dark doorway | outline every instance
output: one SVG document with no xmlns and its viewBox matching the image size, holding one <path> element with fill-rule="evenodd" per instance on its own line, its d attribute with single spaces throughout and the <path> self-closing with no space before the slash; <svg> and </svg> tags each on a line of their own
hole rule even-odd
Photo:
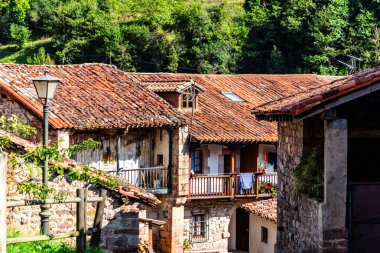
<svg viewBox="0 0 380 253">
<path fill-rule="evenodd" d="M 231 173 L 231 155 L 229 154 L 225 155 L 224 156 L 224 173 L 226 174 Z"/>
<path fill-rule="evenodd" d="M 240 149 L 240 172 L 246 173 L 249 172 L 256 172 L 257 168 L 258 144 L 248 144 Z"/>
<path fill-rule="evenodd" d="M 380 234 L 380 199 L 378 194 L 380 191 L 380 183 L 351 183 L 349 189 L 349 195 L 350 199 L 349 204 L 349 232 L 350 252 L 355 253 L 366 253 L 379 252 L 380 242 L 379 244 Z"/>
<path fill-rule="evenodd" d="M 366 253 L 379 252 L 380 244 L 380 172 L 377 168 L 380 163 L 380 139 L 370 138 L 350 138 L 348 142 L 348 178 L 349 182 L 348 195 L 348 211 L 347 216 L 348 220 L 349 242 L 349 248 L 351 253 Z"/>
<path fill-rule="evenodd" d="M 236 211 L 236 249 L 238 250 L 245 251 L 249 251 L 249 223 L 250 225 L 249 218 L 249 213 L 244 210 L 245 209 L 239 208 Z"/>
</svg>

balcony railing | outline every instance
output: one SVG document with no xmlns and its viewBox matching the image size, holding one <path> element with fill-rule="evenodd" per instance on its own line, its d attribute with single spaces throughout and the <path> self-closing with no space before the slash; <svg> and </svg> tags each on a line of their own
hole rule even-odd
<svg viewBox="0 0 380 253">
<path fill-rule="evenodd" d="M 273 185 L 277 185 L 277 173 L 272 173 L 263 175 L 262 173 L 254 173 L 255 180 L 252 189 L 241 190 L 239 186 L 240 174 L 212 175 L 198 175 L 190 177 L 189 188 L 189 199 L 205 199 L 228 198 L 253 197 L 268 197 L 270 194 L 258 194 L 259 186 L 262 182 L 269 183 Z"/>
<path fill-rule="evenodd" d="M 108 172 L 114 175 L 118 176 L 125 180 L 131 184 L 145 189 L 151 192 L 156 193 L 166 193 L 169 189 L 168 167 L 164 166 L 157 167 L 146 168 L 134 169 L 122 169 L 118 171 L 116 169 Z"/>
</svg>

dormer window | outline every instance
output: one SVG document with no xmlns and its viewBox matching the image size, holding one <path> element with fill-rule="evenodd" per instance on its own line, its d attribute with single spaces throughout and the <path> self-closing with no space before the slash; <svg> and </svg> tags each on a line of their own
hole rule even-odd
<svg viewBox="0 0 380 253">
<path fill-rule="evenodd" d="M 193 108 L 196 109 L 196 93 L 192 92 L 190 88 L 184 91 L 181 96 L 182 99 L 181 100 L 182 109 L 189 109 Z"/>
<path fill-rule="evenodd" d="M 232 92 L 221 92 L 222 95 L 228 98 L 234 102 L 245 102 L 244 100 L 234 93 Z"/>
</svg>

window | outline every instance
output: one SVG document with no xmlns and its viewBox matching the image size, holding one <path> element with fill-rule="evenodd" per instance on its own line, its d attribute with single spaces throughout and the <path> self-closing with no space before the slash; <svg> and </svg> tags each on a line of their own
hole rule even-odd
<svg viewBox="0 0 380 253">
<path fill-rule="evenodd" d="M 209 227 L 208 220 L 208 215 L 205 213 L 193 213 L 191 224 L 190 239 L 190 241 L 195 243 L 198 242 L 204 242 L 208 240 L 208 231 Z"/>
<path fill-rule="evenodd" d="M 202 151 L 203 150 L 196 150 L 191 152 L 191 163 L 192 171 L 195 173 L 203 173 L 202 162 L 203 164 Z"/>
<path fill-rule="evenodd" d="M 182 95 L 182 107 L 183 109 L 192 108 L 194 104 L 194 110 L 195 108 L 195 95 L 193 91 L 192 93 L 190 89 L 187 89 Z"/>
<path fill-rule="evenodd" d="M 261 229 L 261 241 L 267 244 L 268 242 L 268 228 L 262 226 Z"/>
<path fill-rule="evenodd" d="M 244 100 L 234 93 L 232 92 L 222 92 L 220 93 L 234 102 L 245 102 Z"/>
<path fill-rule="evenodd" d="M 163 164 L 163 155 L 157 155 L 156 166 L 164 165 Z"/>
</svg>

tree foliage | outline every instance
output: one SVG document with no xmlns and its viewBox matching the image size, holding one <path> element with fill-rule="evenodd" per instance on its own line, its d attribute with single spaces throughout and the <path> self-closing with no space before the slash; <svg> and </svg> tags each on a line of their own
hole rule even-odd
<svg viewBox="0 0 380 253">
<path fill-rule="evenodd" d="M 347 69 L 336 61 L 346 59 L 346 55 L 350 54 L 365 58 L 362 67 L 372 67 L 380 62 L 380 37 L 379 32 L 380 2 L 376 0 L 245 0 L 240 1 L 220 0 L 211 1 L 191 0 L 51 0 L 0 0 L 0 43 L 16 42 L 20 45 L 26 41 L 27 30 L 32 32 L 32 38 L 53 37 L 53 45 L 47 49 L 57 64 L 68 63 L 99 62 L 112 63 L 125 70 L 138 71 L 202 72 L 218 71 L 225 73 L 300 73 L 345 74 Z"/>
</svg>

